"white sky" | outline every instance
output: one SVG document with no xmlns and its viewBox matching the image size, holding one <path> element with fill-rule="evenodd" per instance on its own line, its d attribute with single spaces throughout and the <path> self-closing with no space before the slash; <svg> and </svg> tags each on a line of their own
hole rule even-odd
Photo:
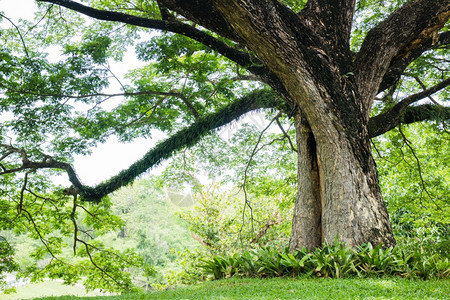
<svg viewBox="0 0 450 300">
<path fill-rule="evenodd" d="M 3 11 L 8 18 L 12 19 L 12 21 L 16 21 L 20 18 L 25 19 L 31 19 L 36 9 L 36 3 L 32 0 L 0 0 L 0 11 Z"/>
</svg>

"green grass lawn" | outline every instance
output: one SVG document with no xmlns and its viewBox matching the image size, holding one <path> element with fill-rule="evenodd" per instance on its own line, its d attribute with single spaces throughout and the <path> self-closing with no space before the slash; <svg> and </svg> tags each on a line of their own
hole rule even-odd
<svg viewBox="0 0 450 300">
<path fill-rule="evenodd" d="M 55 299 L 59 300 L 72 299 L 105 299 L 110 300 L 131 299 L 228 299 L 345 299 L 449 299 L 450 291 L 450 280 L 436 280 L 425 281 L 394 278 L 374 279 L 285 279 L 281 278 L 265 279 L 233 279 L 214 281 L 192 286 L 181 287 L 173 290 L 118 296 L 83 297 L 79 298 L 67 296 L 63 297 L 50 297 L 45 299 Z"/>
<path fill-rule="evenodd" d="M 99 292 L 92 292 L 86 293 L 86 291 L 83 287 L 79 286 L 71 286 L 65 285 L 58 281 L 45 281 L 39 283 L 33 284 L 29 284 L 16 288 L 17 293 L 5 294 L 0 293 L 0 299 L 3 300 L 28 299 L 32 299 L 37 297 L 52 296 L 68 295 L 87 296 L 92 296 L 103 295 Z"/>
</svg>

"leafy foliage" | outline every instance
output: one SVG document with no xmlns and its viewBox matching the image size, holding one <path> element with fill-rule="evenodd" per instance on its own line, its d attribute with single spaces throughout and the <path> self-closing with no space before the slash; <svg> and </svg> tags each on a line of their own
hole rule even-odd
<svg viewBox="0 0 450 300">
<path fill-rule="evenodd" d="M 85 287 L 89 290 L 100 288 L 111 291 L 134 290 L 130 274 L 123 271 L 127 268 L 134 268 L 139 269 L 144 266 L 142 258 L 136 255 L 134 250 L 128 249 L 122 251 L 111 249 L 99 241 L 99 237 L 119 227 L 122 223 L 120 219 L 111 214 L 108 207 L 87 208 L 79 204 L 67 202 L 54 213 L 51 218 L 43 216 L 50 214 L 46 210 L 55 210 L 55 200 L 46 197 L 45 205 L 34 206 L 32 199 L 23 198 L 22 211 L 15 216 L 15 220 L 20 223 L 22 227 L 15 226 L 15 234 L 22 234 L 34 239 L 40 240 L 41 245 L 31 249 L 29 255 L 34 259 L 21 270 L 19 275 L 29 277 L 34 282 L 40 281 L 46 278 L 62 278 L 66 284 L 73 284 L 81 280 L 84 282 Z M 82 208 L 83 213 L 76 212 L 75 208 Z M 73 249 L 72 258 L 69 253 L 68 249 Z"/>
<path fill-rule="evenodd" d="M 14 259 L 13 260 L 14 250 L 4 237 L 0 236 L 0 289 L 5 291 L 4 292 L 6 293 L 14 291 L 14 289 L 8 288 L 5 283 L 3 274 L 7 272 L 12 272 L 17 270 L 18 266 Z"/>
<path fill-rule="evenodd" d="M 289 253 L 288 249 L 281 251 L 268 247 L 264 247 L 256 250 L 246 251 L 240 254 L 227 255 L 223 256 L 216 255 L 209 259 L 204 259 L 199 266 L 205 273 L 215 279 L 229 278 L 234 276 L 243 277 L 266 277 L 299 276 L 297 275 L 324 277 L 339 278 L 356 276 L 361 277 L 379 276 L 383 275 L 425 279 L 436 278 L 448 278 L 450 274 L 450 260 L 437 254 L 429 255 L 416 249 L 389 248 L 385 249 L 380 245 L 375 247 L 369 244 L 354 249 L 336 241 L 333 245 L 325 245 L 314 250 L 302 249 Z"/>
<path fill-rule="evenodd" d="M 177 269 L 178 267 L 174 262 L 176 257 L 174 252 L 194 248 L 195 242 L 189 233 L 187 224 L 175 216 L 175 212 L 183 208 L 169 196 L 162 189 L 157 187 L 156 179 L 142 179 L 135 183 L 132 188 L 122 190 L 114 194 L 113 198 L 115 203 L 112 208 L 113 213 L 121 217 L 125 221 L 119 232 L 115 232 L 105 237 L 104 242 L 120 249 L 126 245 L 128 247 L 132 246 L 135 250 L 143 259 L 144 264 L 154 269 L 155 272 L 146 275 L 142 274 L 134 277 L 138 285 L 142 286 L 157 283 L 164 283 L 163 275 L 170 269 Z"/>
<path fill-rule="evenodd" d="M 449 234 L 448 230 L 450 209 L 448 192 L 450 179 L 448 169 L 449 169 L 448 160 L 439 159 L 450 155 L 448 139 L 444 138 L 447 133 L 441 129 L 439 124 L 413 124 L 391 131 L 382 137 L 373 141 L 380 175 L 381 184 L 394 227 L 398 236 L 418 236 L 421 240 L 433 243 L 427 247 L 440 249 L 441 253 L 445 253 L 449 246 L 448 241 Z"/>
<path fill-rule="evenodd" d="M 252 198 L 251 211 L 245 202 L 242 193 L 222 193 L 216 186 L 204 188 L 194 196 L 194 206 L 190 209 L 180 213 L 178 215 L 189 223 L 193 238 L 201 244 L 194 251 L 189 249 L 177 253 L 181 270 L 166 275 L 170 284 L 179 283 L 191 283 L 206 279 L 198 268 L 198 264 L 203 260 L 215 255 L 224 256 L 234 253 L 238 254 L 245 249 L 256 249 L 260 247 L 270 245 L 277 248 L 283 247 L 287 243 L 290 232 L 290 215 L 293 204 L 291 200 L 289 205 L 283 205 L 282 194 L 278 198 L 260 197 Z"/>
</svg>

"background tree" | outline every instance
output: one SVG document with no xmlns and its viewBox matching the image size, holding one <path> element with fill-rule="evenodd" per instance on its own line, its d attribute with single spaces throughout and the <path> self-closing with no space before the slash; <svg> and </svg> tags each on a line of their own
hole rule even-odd
<svg viewBox="0 0 450 300">
<path fill-rule="evenodd" d="M 141 174 L 179 150 L 197 143 L 201 137 L 255 109 L 274 108 L 295 119 L 296 145 L 298 156 L 298 194 L 294 212 L 290 248 L 315 247 L 336 237 L 352 245 L 368 242 L 393 246 L 395 242 L 379 186 L 375 164 L 371 154 L 370 139 L 390 130 L 399 124 L 434 119 L 448 120 L 449 109 L 438 102 L 447 99 L 448 73 L 448 36 L 449 1 L 397 1 L 380 10 L 380 3 L 375 1 L 228 1 L 180 1 L 174 0 L 122 2 L 108 1 L 87 1 L 86 5 L 66 0 L 45 0 L 40 2 L 42 22 L 35 24 L 22 23 L 30 34 L 24 36 L 20 28 L 13 28 L 2 35 L 6 46 L 2 51 L 2 89 L 5 95 L 0 104 L 2 111 L 14 113 L 15 118 L 2 123 L 2 194 L 10 198 L 19 215 L 26 211 L 28 201 L 46 203 L 53 188 L 42 174 L 47 168 L 68 173 L 72 186 L 58 193 L 62 197 L 102 204 L 106 195 L 131 182 Z M 148 136 L 156 128 L 171 135 L 129 168 L 95 187 L 83 185 L 70 163 L 73 153 L 88 153 L 90 148 L 113 134 L 125 142 L 139 136 Z M 134 42 L 138 34 L 146 33 L 148 29 L 162 30 L 135 46 L 137 56 L 148 64 L 128 74 L 132 85 L 122 84 L 120 93 L 107 93 L 102 90 L 109 84 L 108 77 L 115 77 L 108 64 L 108 57 L 120 59 L 125 46 Z M 63 45 L 64 62 L 49 63 L 39 48 L 50 44 Z M 111 108 L 103 105 L 116 96 L 124 96 L 125 100 Z M 72 29 L 74 25 L 84 29 L 81 39 Z M 413 105 L 429 96 L 433 104 Z M 104 21 L 88 23 L 81 15 Z"/>
</svg>

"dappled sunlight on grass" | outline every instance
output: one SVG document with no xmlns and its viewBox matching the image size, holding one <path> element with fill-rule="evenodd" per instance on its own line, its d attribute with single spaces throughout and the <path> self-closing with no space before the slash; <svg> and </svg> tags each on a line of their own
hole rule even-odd
<svg viewBox="0 0 450 300">
<path fill-rule="evenodd" d="M 386 288 L 390 288 L 395 287 L 395 280 L 391 279 L 391 280 L 378 279 L 380 280 L 378 280 L 374 283 L 378 286 Z"/>
</svg>

